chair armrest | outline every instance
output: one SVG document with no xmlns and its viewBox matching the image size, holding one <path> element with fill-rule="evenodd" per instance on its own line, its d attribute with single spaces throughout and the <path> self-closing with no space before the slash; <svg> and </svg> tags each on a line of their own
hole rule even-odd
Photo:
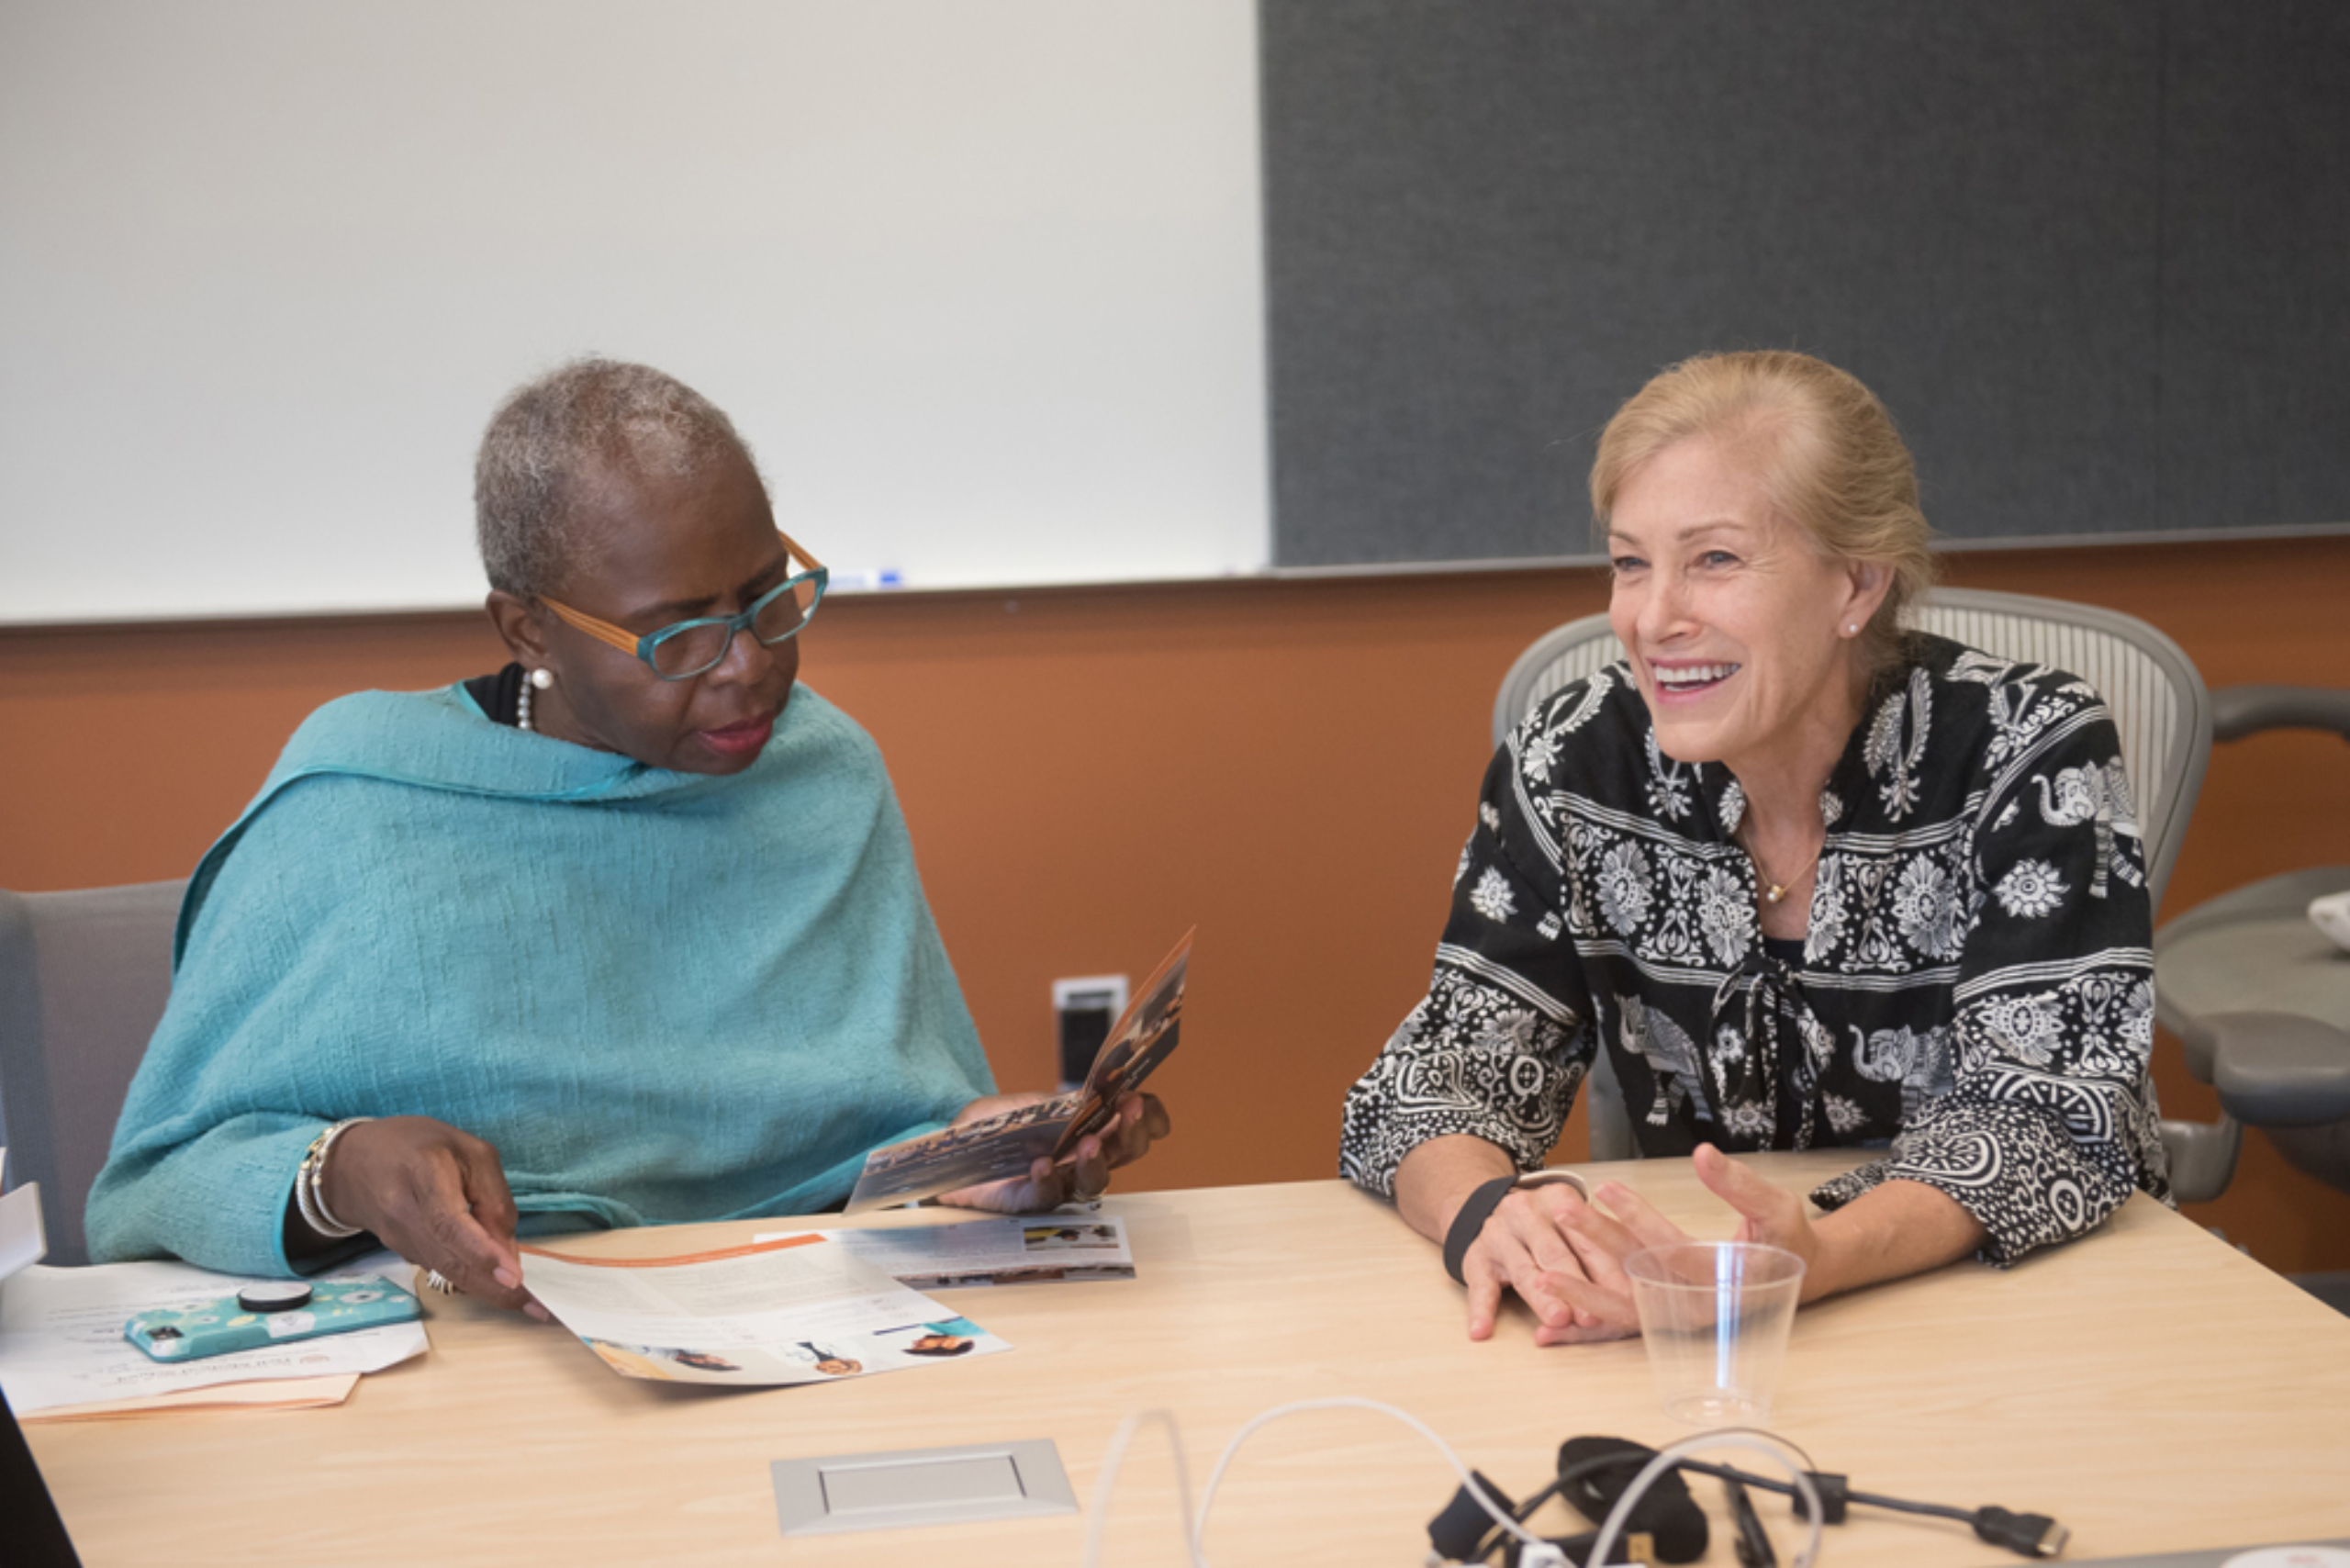
<svg viewBox="0 0 2350 1568">
<path fill-rule="evenodd" d="M 2254 684 L 2221 688 L 2210 693 L 2214 739 L 2231 741 L 2272 728 L 2304 728 L 2332 731 L 2350 740 L 2350 689 L 2273 684 Z"/>
<path fill-rule="evenodd" d="M 2216 1014 L 2207 1020 L 2213 1045 L 2212 1081 L 2229 1114 L 2254 1126 L 2311 1126 L 2350 1117 L 2350 1034 L 2304 1014 L 2244 1012 Z"/>
</svg>

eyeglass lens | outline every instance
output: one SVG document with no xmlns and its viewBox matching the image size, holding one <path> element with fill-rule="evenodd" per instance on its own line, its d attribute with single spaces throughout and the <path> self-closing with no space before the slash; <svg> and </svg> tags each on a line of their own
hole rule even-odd
<svg viewBox="0 0 2350 1568">
<path fill-rule="evenodd" d="M 699 624 L 657 643 L 652 651 L 656 670 L 666 678 L 682 678 L 713 667 L 724 658 L 731 640 L 730 628 L 724 621 Z M 772 644 L 791 636 L 808 622 L 816 603 L 817 588 L 813 581 L 800 581 L 762 606 L 750 629 L 762 644 Z"/>
</svg>

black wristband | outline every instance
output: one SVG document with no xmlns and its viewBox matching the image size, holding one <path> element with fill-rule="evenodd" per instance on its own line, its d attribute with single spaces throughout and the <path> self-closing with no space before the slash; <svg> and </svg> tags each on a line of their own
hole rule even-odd
<svg viewBox="0 0 2350 1568">
<path fill-rule="evenodd" d="M 1476 1187 L 1458 1210 L 1449 1228 L 1444 1246 L 1444 1264 L 1449 1274 L 1457 1282 L 1466 1284 L 1463 1268 L 1466 1252 L 1481 1233 L 1487 1220 L 1514 1187 L 1518 1178 L 1515 1174 L 1494 1178 Z"/>
<path fill-rule="evenodd" d="M 1583 1178 L 1568 1170 L 1549 1169 L 1531 1173 L 1494 1178 L 1474 1189 L 1456 1215 L 1448 1231 L 1444 1250 L 1445 1267 L 1455 1282 L 1465 1284 L 1464 1267 L 1466 1251 L 1473 1245 L 1489 1217 L 1514 1188 L 1554 1184 L 1571 1185 L 1585 1202 L 1590 1202 L 1591 1193 Z"/>
</svg>

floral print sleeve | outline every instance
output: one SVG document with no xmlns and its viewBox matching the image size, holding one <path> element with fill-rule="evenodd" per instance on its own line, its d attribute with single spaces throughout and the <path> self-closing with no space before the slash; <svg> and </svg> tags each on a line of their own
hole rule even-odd
<svg viewBox="0 0 2350 1568">
<path fill-rule="evenodd" d="M 2056 674 L 1964 654 L 1950 677 L 1986 687 L 1991 722 L 1977 769 L 1971 858 L 1956 913 L 1961 932 L 1952 1000 L 1947 1086 L 1912 1106 L 1886 1159 L 1830 1183 L 1813 1195 L 1824 1207 L 1839 1206 L 1887 1179 L 1932 1184 L 1965 1207 L 1989 1232 L 1983 1255 L 2001 1264 L 2091 1229 L 2142 1186 L 2166 1196 L 2166 1170 L 2148 1070 L 2153 1023 L 2151 921 L 2143 848 L 2113 722 L 2091 688 Z"/>
<path fill-rule="evenodd" d="M 1478 1137 L 1505 1150 L 1522 1170 L 1539 1168 L 1561 1130 L 1594 1050 L 1579 972 L 1557 903 L 1558 851 L 1529 810 L 1528 775 L 1538 787 L 1558 751 L 1551 727 L 1539 712 L 1514 734 L 1489 767 L 1474 828 L 1455 873 L 1451 913 L 1436 955 L 1433 983 L 1346 1099 L 1340 1173 L 1373 1193 L 1391 1197 L 1396 1168 L 1410 1149 L 1433 1137 L 1459 1134 Z M 1571 713 L 1581 685 L 1561 696 Z"/>
</svg>

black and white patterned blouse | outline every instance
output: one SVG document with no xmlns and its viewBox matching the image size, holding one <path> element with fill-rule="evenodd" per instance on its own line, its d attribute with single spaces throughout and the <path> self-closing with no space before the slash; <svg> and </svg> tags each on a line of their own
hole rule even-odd
<svg viewBox="0 0 2350 1568">
<path fill-rule="evenodd" d="M 1676 764 L 1660 754 L 1645 702 L 1621 663 L 1569 687 L 1536 709 L 1495 756 L 1460 869 L 1430 990 L 1347 1098 L 1341 1172 L 1369 1191 L 1389 1196 L 1399 1160 L 1428 1137 L 1466 1133 L 1496 1144 L 1527 1170 L 1541 1164 L 1603 1040 L 1646 1156 L 1686 1154 L 1703 1140 L 1734 1151 L 1890 1144 L 1886 1157 L 1822 1186 L 1813 1200 L 1832 1209 L 1891 1177 L 1924 1182 L 1951 1195 L 1986 1227 L 1986 1257 L 1999 1263 L 2087 1231 L 2140 1188 L 2168 1201 L 2168 1183 L 2148 1064 L 2152 1033 L 2151 920 L 2140 840 L 2111 717 L 2089 685 L 2047 666 L 2019 665 L 1921 635 L 1836 765 L 1819 801 L 1827 829 L 1799 967 L 1770 956 L 1760 936 L 1754 866 L 1732 836 L 1745 808 L 1741 787 L 1720 764 Z"/>
</svg>

